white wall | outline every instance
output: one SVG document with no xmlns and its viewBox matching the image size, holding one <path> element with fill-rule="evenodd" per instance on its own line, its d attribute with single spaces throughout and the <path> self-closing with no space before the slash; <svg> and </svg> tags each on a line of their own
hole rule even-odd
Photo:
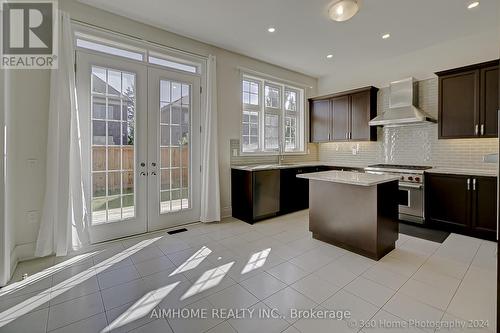
<svg viewBox="0 0 500 333">
<path fill-rule="evenodd" d="M 240 75 L 238 67 L 243 67 L 314 87 L 306 91 L 306 97 L 316 94 L 317 79 L 307 76 L 187 38 L 84 5 L 73 0 L 59 1 L 61 9 L 69 12 L 72 18 L 104 28 L 190 52 L 205 55 L 214 54 L 217 58 L 217 74 L 219 118 L 219 150 L 220 172 L 221 202 L 223 213 L 228 214 L 230 207 L 230 139 L 238 139 L 241 119 L 241 103 L 239 99 Z M 32 255 L 38 230 L 38 224 L 29 224 L 26 215 L 28 211 L 41 211 L 42 207 L 45 182 L 46 147 L 49 97 L 49 71 L 25 71 L 17 70 L 12 72 L 11 90 L 12 104 L 12 129 L 10 133 L 10 142 L 14 144 L 9 161 L 16 167 L 11 170 L 12 190 L 11 197 L 12 218 L 16 226 L 16 254 L 22 259 Z M 28 160 L 36 160 L 34 167 Z"/>
<path fill-rule="evenodd" d="M 0 286 L 5 285 L 9 279 L 10 275 L 10 249 L 9 226 L 6 222 L 5 205 L 5 147 L 5 113 L 8 106 L 8 100 L 6 100 L 6 71 L 2 70 L 0 72 L 0 100 L 3 101 L 0 107 Z"/>
<path fill-rule="evenodd" d="M 491 60 L 498 59 L 499 55 L 498 41 L 500 37 L 499 29 L 493 29 L 482 34 L 472 35 L 431 46 L 424 49 L 402 55 L 386 58 L 375 66 L 372 65 L 368 67 L 361 64 L 357 66 L 339 69 L 335 74 L 320 77 L 318 85 L 318 94 L 321 95 L 371 85 L 381 88 L 388 86 L 390 82 L 411 76 L 419 80 L 435 77 L 434 73 L 438 71 Z"/>
</svg>

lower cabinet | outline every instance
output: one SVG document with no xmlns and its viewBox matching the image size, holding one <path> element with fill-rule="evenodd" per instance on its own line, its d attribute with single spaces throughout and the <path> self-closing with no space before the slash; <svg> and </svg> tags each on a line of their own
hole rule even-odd
<svg viewBox="0 0 500 333">
<path fill-rule="evenodd" d="M 246 222 L 251 223 L 261 220 L 279 215 L 286 214 L 306 209 L 309 207 L 309 181 L 305 179 L 297 178 L 298 174 L 324 171 L 338 169 L 347 169 L 342 168 L 322 166 L 312 166 L 308 167 L 303 167 L 268 170 L 249 171 L 236 169 L 232 169 L 231 178 L 232 216 Z"/>
<path fill-rule="evenodd" d="M 425 222 L 428 226 L 485 239 L 496 240 L 497 198 L 496 177 L 487 177 L 441 174 L 426 174 L 425 179 Z"/>
</svg>

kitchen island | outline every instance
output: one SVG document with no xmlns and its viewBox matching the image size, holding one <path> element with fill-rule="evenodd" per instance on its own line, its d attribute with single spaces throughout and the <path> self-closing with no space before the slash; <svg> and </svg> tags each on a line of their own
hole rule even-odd
<svg viewBox="0 0 500 333">
<path fill-rule="evenodd" d="M 348 250 L 375 260 L 378 260 L 395 248 L 395 243 L 398 238 L 398 176 L 338 171 L 326 171 L 313 173 L 297 175 L 297 178 L 309 179 L 309 229 L 313 234 L 314 238 Z"/>
</svg>

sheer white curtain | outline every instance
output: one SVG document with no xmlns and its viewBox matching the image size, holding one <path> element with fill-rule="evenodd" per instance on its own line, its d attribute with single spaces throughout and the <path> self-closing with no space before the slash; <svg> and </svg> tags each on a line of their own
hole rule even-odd
<svg viewBox="0 0 500 333">
<path fill-rule="evenodd" d="M 207 80 L 206 109 L 202 114 L 202 125 L 203 129 L 202 138 L 202 166 L 201 189 L 201 211 L 200 222 L 209 222 L 220 221 L 220 200 L 219 177 L 218 154 L 217 119 L 217 92 L 216 69 L 216 56 L 209 55 L 207 63 Z"/>
<path fill-rule="evenodd" d="M 78 248 L 88 243 L 88 220 L 84 203 L 81 163 L 81 149 L 74 66 L 75 54 L 70 16 L 66 13 L 59 12 L 59 44 L 58 69 L 51 70 L 50 103 L 48 129 L 46 187 L 40 228 L 37 240 L 35 255 L 40 256 L 55 254 L 59 256 L 66 255 L 69 250 Z"/>
</svg>

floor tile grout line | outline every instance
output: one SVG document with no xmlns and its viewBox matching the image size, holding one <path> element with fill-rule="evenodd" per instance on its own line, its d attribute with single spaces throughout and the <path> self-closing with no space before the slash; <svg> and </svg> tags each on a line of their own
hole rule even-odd
<svg viewBox="0 0 500 333">
<path fill-rule="evenodd" d="M 49 331 L 48 329 L 48 327 L 46 332 L 49 333 L 50 333 L 56 330 L 60 330 L 61 329 L 88 319 L 92 317 L 97 316 L 101 314 L 104 314 L 106 320 L 106 324 L 107 322 L 105 311 L 101 311 L 103 312 L 96 313 L 86 317 L 64 325 L 55 328 Z"/>
<path fill-rule="evenodd" d="M 304 249 L 300 250 L 300 253 L 294 256 L 287 259 L 282 258 L 278 259 L 283 261 L 272 266 L 272 267 L 288 262 L 293 265 L 303 270 L 300 266 L 294 264 L 292 261 L 295 258 L 303 255 L 309 252 L 311 252 L 315 250 L 318 250 L 319 246 L 317 244 L 316 246 L 310 247 L 309 246 L 305 247 L 304 246 L 305 250 Z M 304 271 L 308 271 L 306 275 L 297 280 L 292 283 L 286 283 L 285 281 L 285 286 L 284 288 L 288 287 L 290 287 L 305 297 L 309 299 L 307 295 L 305 295 L 301 292 L 292 287 L 293 284 L 314 274 L 319 270 L 322 268 L 318 268 L 310 271 L 306 270 Z M 253 293 L 252 293 L 243 286 L 242 283 L 245 280 L 237 281 L 233 280 L 234 284 L 233 284 L 222 289 L 216 292 L 209 294 L 198 300 L 192 302 L 195 302 L 200 301 L 209 297 L 213 294 L 220 292 L 221 292 L 225 289 L 229 288 L 232 286 L 239 285 L 249 292 L 253 295 Z M 415 272 L 413 272 L 402 286 L 406 284 L 408 280 L 412 279 L 419 270 L 424 264 L 428 262 L 428 260 L 434 256 L 439 247 L 432 253 L 432 254 L 427 257 L 423 263 L 419 266 Z M 465 276 L 472 266 L 473 259 L 477 257 L 480 246 L 476 249 L 476 252 L 469 263 L 468 267 L 465 274 Z M 345 256 L 346 252 L 344 254 L 329 261 L 325 264 L 320 267 L 323 267 L 329 265 Z M 289 243 L 294 242 L 297 240 L 304 239 L 304 240 L 309 239 L 305 236 L 295 240 L 289 240 L 291 241 L 285 243 L 281 243 L 279 240 L 275 239 L 278 243 L 285 245 L 290 246 Z M 373 265 L 364 270 L 358 274 L 358 273 L 355 274 L 357 278 L 362 277 L 365 272 L 370 269 Z M 143 280 L 147 277 L 154 274 L 158 273 L 160 272 L 156 272 L 143 276 L 140 274 L 139 278 Z M 234 236 L 240 235 L 244 233 L 252 232 L 253 231 L 258 232 L 254 230 L 247 230 L 247 231 L 239 233 L 235 233 Z M 98 282 L 99 291 L 101 298 L 101 302 L 103 302 L 102 294 L 101 291 L 103 290 Z M 349 291 L 344 289 L 351 281 L 337 291 L 336 293 L 341 290 L 343 290 L 349 293 L 351 293 Z M 162 256 L 155 257 L 158 258 L 165 256 L 171 261 L 171 260 L 167 254 L 160 250 L 162 252 Z M 238 253 L 237 252 L 238 256 L 237 255 L 236 260 L 243 259 L 245 258 Z M 225 246 L 220 243 L 220 240 L 214 240 L 214 242 L 218 243 L 221 247 L 226 248 Z M 191 246 L 187 249 L 196 247 L 200 245 L 201 244 L 195 244 L 197 245 L 188 244 Z M 136 263 L 132 261 L 132 264 L 136 270 L 137 271 L 138 271 Z M 109 322 L 108 320 L 106 311 L 104 309 L 103 313 L 104 312 L 106 316 L 106 322 L 110 323 Z M 153 260 L 156 258 L 151 258 L 147 259 L 140 262 L 144 262 L 149 260 Z M 453 299 L 454 298 L 456 293 L 459 289 L 459 287 L 458 286 L 452 298 Z M 260 298 L 256 297 L 258 301 L 257 304 L 258 302 L 262 302 L 265 300 L 260 300 Z M 387 302 L 386 303 L 375 313 L 379 313 L 380 311 Z M 48 318 L 47 316 L 47 321 L 46 330 L 48 330 Z M 318 305 L 315 300 L 311 300 L 314 304 Z M 369 280 L 373 282 L 378 284 L 378 282 L 376 281 L 372 281 L 371 279 L 367 278 Z M 462 278 L 459 285 L 461 286 L 461 285 L 463 281 L 463 276 Z M 257 238 L 254 242 L 257 243 L 260 241 Z M 405 242 L 400 245 L 404 245 L 407 241 L 408 243 L 408 238 Z M 394 292 L 397 293 L 401 287 L 400 287 Z M 264 236 L 264 238 L 269 238 L 272 236 Z M 270 274 L 265 270 L 261 271 L 268 273 L 266 274 Z M 190 283 L 194 282 L 188 279 L 187 279 Z M 174 252 L 171 253 L 175 253 L 181 251 L 183 250 L 181 250 Z M 49 306 L 49 311 L 52 306 L 50 304 Z M 213 262 L 212 262 L 209 264 L 217 264 Z M 87 296 L 88 294 L 86 295 L 82 295 L 81 297 Z M 293 324 L 288 326 L 289 327 L 293 326 Z M 287 231 L 283 231 L 279 233 L 282 233 Z M 174 264 L 175 267 L 179 267 L 178 266 Z M 281 289 L 277 291 L 278 292 L 283 289 L 283 288 Z M 232 237 L 230 236 L 229 235 L 228 239 Z M 450 302 L 447 307 L 448 308 L 451 301 Z M 74 322 L 74 323 L 79 321 L 81 320 L 79 320 Z M 79 298 L 80 297 L 76 297 L 75 299 Z M 249 244 L 253 242 L 248 242 Z M 323 303 L 319 303 L 319 304 L 323 304 L 324 302 Z M 360 297 L 358 296 L 356 295 L 356 297 Z M 333 297 L 333 294 L 332 296 L 329 297 Z M 359 298 L 363 299 L 362 297 Z M 210 233 L 205 233 L 208 234 Z M 227 238 L 222 238 L 225 239 Z M 397 259 L 399 258 L 394 258 Z M 60 302 L 63 303 L 65 302 Z M 287 329 L 286 327 L 285 330 Z"/>
<path fill-rule="evenodd" d="M 420 269 L 429 259 L 430 258 L 436 253 L 440 246 L 433 251 L 431 255 L 429 255 L 426 259 L 411 276 L 408 277 L 408 278 L 393 294 L 379 309 L 369 320 L 371 320 L 382 310 L 387 312 L 399 318 L 400 318 L 406 322 L 408 322 L 406 319 L 402 318 L 395 314 L 391 312 L 384 309 L 383 309 L 386 304 L 392 299 L 393 299 L 400 290 Z M 363 331 L 363 327 L 362 326 L 359 331 Z M 427 305 L 426 303 L 420 302 L 422 303 Z M 414 297 L 408 296 L 409 297 L 413 298 Z M 421 301 L 417 300 L 415 300 L 419 302 Z"/>
<path fill-rule="evenodd" d="M 465 278 L 471 267 L 475 257 L 476 257 L 478 253 L 481 246 L 481 243 L 477 248 L 474 255 L 471 260 L 468 266 L 467 265 L 467 269 L 463 276 L 460 280 L 459 284 L 452 296 L 445 309 L 442 316 L 441 317 L 440 321 L 442 321 L 444 317 L 447 313 L 448 309 L 456 295 L 462 284 Z"/>
</svg>

